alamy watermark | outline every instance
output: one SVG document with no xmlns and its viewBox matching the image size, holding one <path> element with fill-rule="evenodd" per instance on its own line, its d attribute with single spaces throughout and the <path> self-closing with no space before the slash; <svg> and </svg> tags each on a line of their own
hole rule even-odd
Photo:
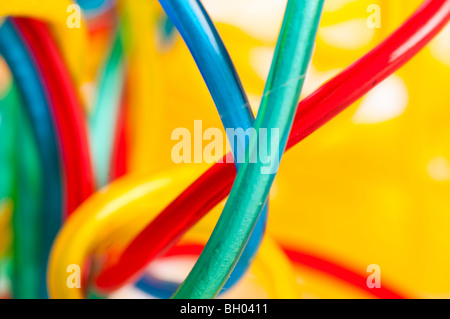
<svg viewBox="0 0 450 319">
<path fill-rule="evenodd" d="M 79 265 L 75 264 L 69 264 L 66 269 L 67 273 L 70 273 L 67 278 L 66 283 L 67 287 L 71 289 L 76 288 L 78 289 L 81 288 L 81 269 Z"/>
<path fill-rule="evenodd" d="M 71 4 L 67 6 L 67 8 L 66 12 L 70 14 L 67 19 L 66 21 L 67 27 L 71 29 L 76 28 L 81 28 L 81 9 L 79 5 L 77 4 Z"/>
<path fill-rule="evenodd" d="M 366 283 L 368 288 L 372 289 L 375 288 L 381 288 L 381 269 L 379 265 L 375 264 L 372 264 L 367 266 L 366 272 L 371 274 L 367 277 Z"/>
<path fill-rule="evenodd" d="M 278 128 L 260 128 L 258 131 L 252 127 L 245 130 L 242 128 L 226 128 L 226 134 L 232 150 L 236 157 L 226 155 L 225 162 L 230 163 L 234 162 L 241 164 L 246 162 L 251 164 L 258 163 L 263 164 L 260 170 L 261 174 L 273 174 L 277 173 L 280 161 L 280 133 Z M 174 163 L 205 163 L 224 162 L 223 157 L 218 157 L 226 152 L 226 138 L 220 129 L 216 128 L 208 128 L 203 133 L 202 120 L 195 120 L 193 134 L 186 128 L 178 128 L 174 129 L 171 135 L 171 141 L 180 141 L 172 147 L 171 156 Z M 245 148 L 248 143 L 248 149 L 247 154 Z M 209 143 L 204 145 L 205 140 Z"/>
<path fill-rule="evenodd" d="M 367 20 L 367 24 L 368 28 L 373 29 L 377 29 L 381 28 L 381 9 L 379 5 L 375 4 L 372 4 L 367 7 L 367 13 L 371 13 Z"/>
</svg>

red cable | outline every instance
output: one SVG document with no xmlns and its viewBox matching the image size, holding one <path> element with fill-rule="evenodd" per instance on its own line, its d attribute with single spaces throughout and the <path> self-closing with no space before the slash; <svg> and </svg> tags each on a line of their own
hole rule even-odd
<svg viewBox="0 0 450 319">
<path fill-rule="evenodd" d="M 281 247 L 288 258 L 293 262 L 299 265 L 307 267 L 323 273 L 340 280 L 361 290 L 377 298 L 384 299 L 406 299 L 406 297 L 398 292 L 390 288 L 389 284 L 383 283 L 382 287 L 372 289 L 368 288 L 366 282 L 367 278 L 367 274 L 363 273 L 359 273 L 336 263 L 332 261 L 309 253 L 296 248 Z M 194 244 L 175 245 L 166 253 L 160 257 L 186 256 L 190 255 L 199 257 L 205 245 Z"/>
<path fill-rule="evenodd" d="M 127 173 L 127 156 L 128 152 L 127 133 L 127 119 L 128 87 L 127 85 L 124 85 L 124 91 L 121 98 L 121 103 L 118 115 L 116 126 L 116 130 L 114 138 L 115 139 L 111 161 L 111 173 L 110 171 L 111 181 L 121 177 Z"/>
<path fill-rule="evenodd" d="M 333 262 L 317 256 L 312 255 L 297 249 L 287 248 L 283 247 L 284 251 L 290 260 L 296 263 L 324 273 L 341 280 L 364 291 L 369 294 L 381 299 L 405 299 L 406 297 L 392 289 L 384 282 L 380 288 L 368 288 L 366 281 L 367 281 L 367 274 L 360 274 Z"/>
<path fill-rule="evenodd" d="M 373 50 L 331 80 L 326 83 L 307 98 L 300 102 L 288 143 L 288 148 L 293 146 L 312 133 L 358 99 L 404 64 L 428 43 L 445 25 L 450 18 L 450 0 L 428 0 L 395 32 Z M 120 257 L 116 264 L 107 264 L 97 278 L 96 283 L 99 290 L 106 292 L 117 288 L 138 276 L 155 257 L 164 249 L 176 243 L 181 236 L 213 207 L 228 195 L 236 174 L 233 163 L 223 163 L 215 165 L 189 187 L 137 236 Z"/>
<path fill-rule="evenodd" d="M 36 20 L 23 18 L 14 18 L 15 23 L 32 52 L 39 67 L 51 101 L 52 112 L 57 128 L 64 169 L 66 210 L 64 215 L 72 213 L 83 201 L 94 192 L 94 182 L 89 150 L 87 130 L 85 119 L 81 103 L 65 63 L 53 38 L 45 24 Z"/>
</svg>

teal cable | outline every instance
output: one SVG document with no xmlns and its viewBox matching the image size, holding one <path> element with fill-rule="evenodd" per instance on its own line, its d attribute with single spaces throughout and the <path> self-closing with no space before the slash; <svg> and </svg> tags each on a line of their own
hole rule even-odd
<svg viewBox="0 0 450 319">
<path fill-rule="evenodd" d="M 16 106 L 14 102 L 18 94 L 12 82 L 4 91 L 0 93 L 0 152 L 0 202 L 5 199 L 10 199 L 11 201 L 14 197 L 14 190 L 15 178 L 14 174 L 15 166 L 15 153 L 14 140 L 16 120 Z M 12 260 L 13 254 L 11 245 L 10 247 L 5 247 L 5 252 L 0 258 L 0 286 L 7 290 L 0 290 L 0 296 L 5 294 L 8 296 L 12 295 L 12 291 L 8 291 L 12 284 Z"/>
<path fill-rule="evenodd" d="M 239 129 L 246 130 L 252 127 L 254 122 L 254 116 L 238 75 L 224 44 L 214 24 L 200 0 L 160 0 L 161 5 L 183 38 L 197 64 L 214 101 L 225 130 L 230 129 L 234 132 Z M 234 286 L 243 276 L 252 263 L 258 251 L 264 235 L 268 214 L 268 208 L 266 206 L 238 263 L 223 288 L 222 293 Z M 179 285 L 175 283 L 165 283 L 146 276 L 137 282 L 137 286 L 158 297 L 169 297 L 175 292 Z M 245 151 L 247 140 L 244 134 L 235 137 L 232 132 L 229 138 L 237 170 L 240 164 L 240 158 Z"/>
<path fill-rule="evenodd" d="M 12 81 L 8 88 L 0 94 L 5 94 L 0 99 L 0 179 L 0 200 L 4 198 L 11 198 L 13 194 L 14 175 L 15 151 L 14 141 L 16 118 L 16 102 L 18 97 L 18 93 Z"/>
<path fill-rule="evenodd" d="M 12 221 L 13 231 L 16 235 L 13 242 L 13 263 L 12 280 L 13 295 L 17 298 L 39 298 L 40 261 L 41 262 L 40 248 L 42 244 L 39 240 L 42 236 L 41 227 L 37 227 L 42 217 L 42 176 L 40 170 L 40 160 L 37 145 L 32 130 L 30 121 L 23 108 L 19 93 L 13 81 L 8 92 L 0 102 L 0 114 L 1 118 L 0 129 L 2 140 L 0 147 L 2 154 L 0 160 L 0 198 L 6 197 L 13 198 L 15 203 Z"/>
<path fill-rule="evenodd" d="M 12 269 L 13 268 L 12 255 L 8 252 L 4 258 L 0 259 L 0 299 L 3 297 L 10 297 L 12 294 L 10 290 L 11 285 Z"/>
<path fill-rule="evenodd" d="M 15 199 L 15 205 L 12 218 L 14 238 L 13 243 L 13 294 L 15 298 L 28 299 L 40 298 L 41 271 L 42 255 L 41 251 L 43 244 L 43 229 L 42 224 L 43 214 L 42 210 L 43 200 L 43 191 L 42 187 L 43 179 L 37 142 L 33 133 L 30 120 L 20 102 L 17 106 L 18 112 L 18 118 L 16 138 L 16 144 L 17 160 L 16 173 L 17 179 Z"/>
<path fill-rule="evenodd" d="M 250 236 L 267 199 L 272 184 L 277 172 L 280 158 L 283 153 L 292 124 L 301 90 L 311 57 L 324 0 L 290 0 L 287 5 L 286 10 L 275 53 L 264 94 L 255 124 L 256 134 L 252 134 L 246 152 L 246 162 L 241 165 L 229 197 L 222 214 L 213 232 L 195 266 L 173 297 L 181 299 L 196 298 L 215 298 L 234 268 Z M 273 152 L 263 161 L 258 154 L 258 143 L 264 139 L 260 129 L 267 129 L 267 141 L 279 141 L 277 150 Z M 255 163 L 247 159 L 256 159 Z"/>
<path fill-rule="evenodd" d="M 53 242 L 53 234 L 59 229 L 62 216 L 62 197 L 61 193 L 62 187 L 62 181 L 60 173 L 60 157 L 58 153 L 58 146 L 48 100 L 40 77 L 34 64 L 34 59 L 28 47 L 18 32 L 16 23 L 8 17 L 0 28 L 0 51 L 8 65 L 14 78 L 14 82 L 18 89 L 25 112 L 31 124 L 34 135 L 39 150 L 41 171 L 46 173 L 41 186 L 43 194 L 43 199 L 40 213 L 42 217 L 37 227 L 48 230 L 43 232 L 44 240 L 43 244 L 40 248 L 41 262 L 39 267 L 41 272 L 37 279 L 40 283 L 39 291 L 35 293 L 42 298 L 47 297 L 46 278 L 46 266 L 48 253 Z M 23 232 L 15 233 L 14 241 L 19 241 L 18 237 L 30 235 Z M 23 272 L 14 265 L 15 276 Z M 19 294 L 13 296 L 20 298 Z M 26 289 L 29 294 L 30 289 Z M 36 242 L 38 240 L 30 240 Z"/>
<path fill-rule="evenodd" d="M 99 189 L 109 183 L 109 178 L 115 131 L 123 90 L 124 67 L 123 52 L 123 47 L 119 30 L 117 32 L 112 47 L 110 55 L 106 62 L 105 67 L 99 82 L 100 86 L 98 96 L 90 122 L 90 145 L 93 163 L 95 170 L 97 186 Z"/>
</svg>

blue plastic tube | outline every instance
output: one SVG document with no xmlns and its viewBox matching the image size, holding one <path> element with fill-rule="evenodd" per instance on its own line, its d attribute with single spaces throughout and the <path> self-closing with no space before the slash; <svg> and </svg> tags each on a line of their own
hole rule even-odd
<svg viewBox="0 0 450 319">
<path fill-rule="evenodd" d="M 43 229 L 41 226 L 43 222 L 42 201 L 44 188 L 42 188 L 45 171 L 41 171 L 40 160 L 36 140 L 33 134 L 29 118 L 26 114 L 23 103 L 16 101 L 15 107 L 17 108 L 18 116 L 17 120 L 15 141 L 16 155 L 16 193 L 14 198 L 15 206 L 12 220 L 14 237 L 13 242 L 13 247 L 14 255 L 13 260 L 14 264 L 13 281 L 13 296 L 27 299 L 39 297 L 41 275 L 40 270 L 42 261 L 43 233 Z"/>
<path fill-rule="evenodd" d="M 11 21 L 7 19 L 0 28 L 0 51 L 10 68 L 24 103 L 26 113 L 29 118 L 36 141 L 40 160 L 41 171 L 45 173 L 42 188 L 43 192 L 42 209 L 42 227 L 44 234 L 44 243 L 40 253 L 41 261 L 38 297 L 47 298 L 46 277 L 46 270 L 48 257 L 53 241 L 62 223 L 62 185 L 57 140 L 48 101 L 40 78 L 37 72 L 30 53 Z M 15 235 L 20 237 L 20 233 Z"/>
<path fill-rule="evenodd" d="M 16 165 L 15 135 L 17 120 L 17 106 L 18 94 L 12 82 L 0 94 L 0 171 L 0 203 L 4 200 L 14 200 L 15 195 L 16 175 L 15 177 Z M 4 243 L 0 243 L 2 252 L 0 252 L 0 282 L 4 283 L 4 288 L 0 293 L 8 296 L 12 296 L 12 290 L 9 289 L 12 287 L 12 276 L 13 253 L 11 243 Z M 0 216 L 1 220 L 6 216 Z M 7 226 L 11 228 L 11 223 Z"/>
<path fill-rule="evenodd" d="M 83 11 L 83 12 L 88 18 L 97 16 L 101 14 L 113 6 L 115 2 L 114 0 L 77 0 L 78 5 L 80 6 Z"/>
<path fill-rule="evenodd" d="M 195 265 L 190 273 L 173 297 L 180 299 L 214 298 L 218 294 L 236 265 L 255 226 L 267 199 L 278 168 L 279 162 L 284 151 L 295 113 L 308 66 L 310 61 L 324 0 L 289 0 L 287 5 L 282 27 L 277 43 L 273 61 L 256 121 L 254 127 L 257 134 L 252 134 L 246 153 L 249 158 L 255 158 L 257 162 L 246 161 L 241 165 L 224 209 L 212 234 Z M 262 140 L 270 141 L 272 153 L 267 154 L 269 161 L 263 160 L 261 154 Z M 274 152 L 271 144 L 276 141 Z"/>
<path fill-rule="evenodd" d="M 248 100 L 234 66 L 224 45 L 212 21 L 200 1 L 196 0 L 160 0 L 161 5 L 185 41 L 201 73 L 210 92 L 222 121 L 224 128 L 241 128 L 245 131 L 253 126 L 254 118 Z M 267 204 L 239 261 L 224 287 L 223 292 L 235 285 L 245 273 L 251 264 L 258 250 L 264 234 L 267 218 Z M 153 295 L 163 298 L 170 297 L 179 285 L 175 283 L 166 283 L 153 278 L 144 277 L 137 282 L 137 287 Z M 235 136 L 229 136 L 235 159 L 237 159 L 239 154 L 244 154 L 248 140 L 243 136 Z M 239 161 L 235 160 L 236 168 L 239 169 Z"/>
</svg>

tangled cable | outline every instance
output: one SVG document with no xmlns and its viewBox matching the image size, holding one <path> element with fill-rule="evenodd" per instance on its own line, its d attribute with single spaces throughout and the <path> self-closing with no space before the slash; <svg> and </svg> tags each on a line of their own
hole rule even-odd
<svg viewBox="0 0 450 319">
<path fill-rule="evenodd" d="M 7 126 L 0 125 L 0 132 L 5 135 L 0 147 L 6 156 L 0 159 L 0 171 L 5 178 L 0 183 L 0 209 L 0 233 L 10 217 L 13 221 L 12 253 L 8 252 L 8 237 L 0 238 L 0 261 L 13 260 L 13 296 L 17 298 L 65 298 L 104 297 L 129 283 L 150 294 L 162 298 L 213 298 L 238 285 L 249 271 L 255 273 L 270 298 L 300 298 L 293 264 L 311 268 L 341 280 L 376 297 L 385 298 L 402 298 L 408 295 L 386 283 L 381 290 L 371 291 L 360 282 L 365 278 L 360 273 L 300 246 L 281 244 L 266 231 L 270 193 L 284 153 L 317 130 L 409 61 L 442 30 L 450 18 L 450 0 L 426 0 L 406 22 L 368 53 L 298 102 L 311 60 L 324 4 L 323 0 L 288 0 L 256 119 L 250 106 L 249 97 L 219 31 L 200 0 L 160 0 L 161 7 L 149 0 L 78 1 L 86 18 L 98 24 L 94 32 L 83 23 L 73 30 L 67 27 L 67 9 L 73 2 L 54 0 L 45 2 L 12 0 L 0 5 L 0 15 L 7 16 L 0 29 L 0 52 L 13 75 L 8 93 L 0 99 L 0 115 L 7 114 Z M 228 135 L 231 152 L 205 170 L 206 165 L 165 166 L 158 144 L 164 137 L 163 105 L 179 93 L 164 89 L 162 82 L 165 77 L 183 78 L 183 72 L 172 76 L 161 67 L 164 57 L 159 53 L 177 44 L 174 26 L 181 35 L 207 87 L 225 131 L 241 129 L 252 134 L 242 136 Z M 147 270 L 151 262 L 182 255 L 198 259 L 183 283 L 159 279 Z M 211 234 L 189 231 L 214 208 L 223 210 Z M 87 43 L 94 37 L 104 38 L 100 55 L 105 58 L 103 62 L 85 59 Z M 82 272 L 82 289 L 73 289 L 67 284 L 68 265 L 80 265 Z M 13 132 L 19 120 L 29 133 L 19 138 Z M 80 87 L 96 87 L 96 95 L 81 92 Z M 22 140 L 17 148 L 5 141 Z M 13 107 L 23 107 L 23 112 L 14 113 Z M 17 177 L 6 173 L 18 169 Z M 265 147 L 265 156 L 261 157 L 261 145 Z M 219 204 L 228 196 L 224 206 Z"/>
</svg>

